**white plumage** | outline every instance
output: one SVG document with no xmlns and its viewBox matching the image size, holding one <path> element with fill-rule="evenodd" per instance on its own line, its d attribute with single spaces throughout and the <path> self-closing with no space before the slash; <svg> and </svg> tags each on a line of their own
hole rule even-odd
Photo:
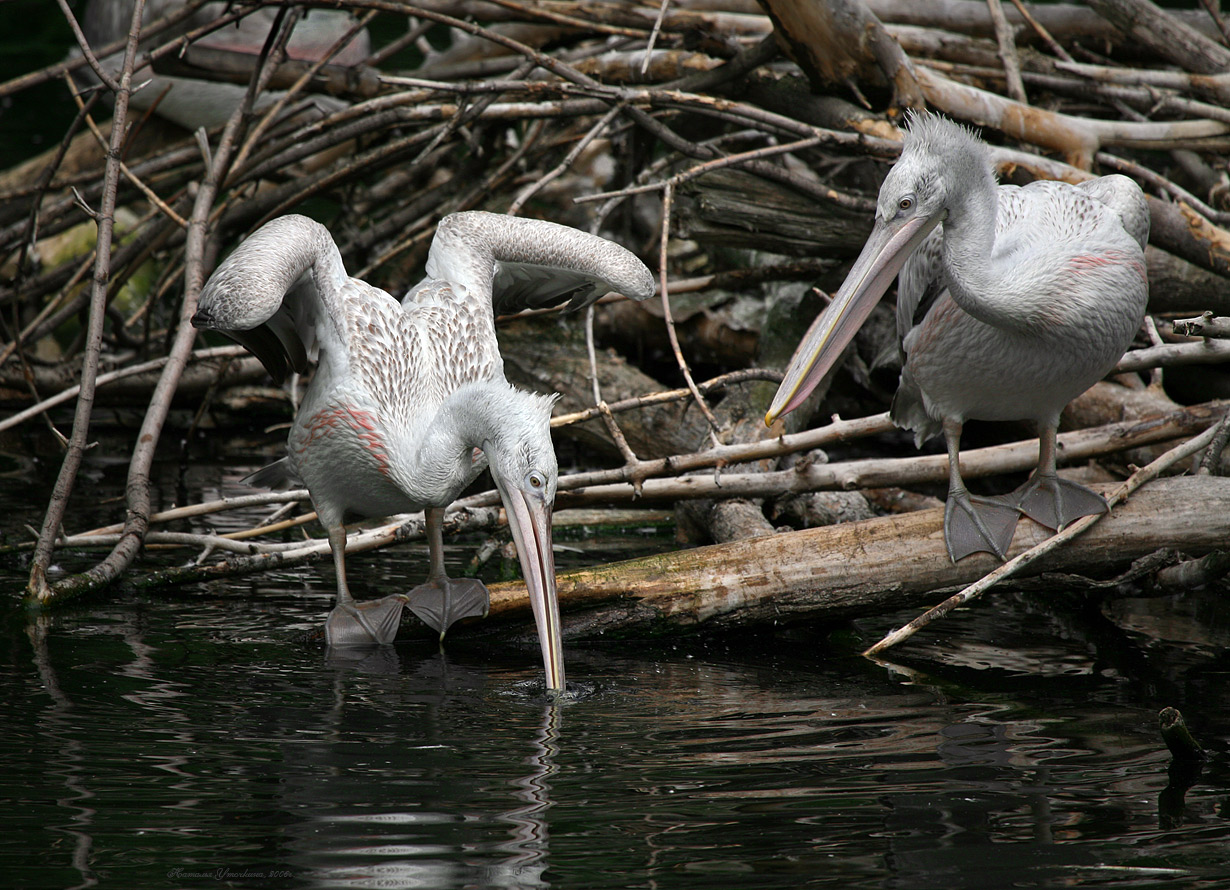
<svg viewBox="0 0 1230 890">
<path fill-rule="evenodd" d="M 633 254 L 607 240 L 553 223 L 468 211 L 443 218 L 432 244 L 425 278 L 401 300 L 346 274 L 337 246 L 325 227 L 301 215 L 276 218 L 252 235 L 220 265 L 203 288 L 194 325 L 224 332 L 256 353 L 277 381 L 305 368 L 315 352 L 320 361 L 288 437 L 288 456 L 252 477 L 257 484 L 303 483 L 329 536 L 337 570 L 338 604 L 325 624 L 329 644 L 392 641 L 405 603 L 442 634 L 457 617 L 486 613 L 486 591 L 480 582 L 445 577 L 440 529 L 444 509 L 488 464 L 503 500 L 535 611 L 549 688 L 561 689 L 564 681 L 549 525 L 558 471 L 548 428 L 553 398 L 517 390 L 505 380 L 494 327 L 494 313 L 563 302 L 584 305 L 611 289 L 641 300 L 655 292 L 652 274 Z M 425 509 L 432 566 L 430 581 L 411 592 L 360 604 L 353 601 L 346 584 L 344 517 L 384 515 Z"/>
<path fill-rule="evenodd" d="M 1064 405 L 1112 370 L 1140 326 L 1148 299 L 1144 252 L 1149 226 L 1148 208 L 1139 186 L 1123 176 L 1107 176 L 1077 185 L 1041 181 L 1022 187 L 997 185 L 987 147 L 965 128 L 935 115 L 916 115 L 911 121 L 902 153 L 881 187 L 874 230 L 844 284 L 798 348 L 766 419 L 771 420 L 797 406 L 832 366 L 899 271 L 897 325 L 904 362 L 891 417 L 900 426 L 913 430 L 918 443 L 943 431 L 950 455 L 950 489 L 945 519 L 946 540 L 953 559 L 984 549 L 1003 557 L 1021 512 L 1054 529 L 1082 515 L 1107 509 L 1103 498 L 1086 488 L 1056 477 L 1055 434 Z M 970 497 L 960 477 L 958 453 L 962 424 L 967 420 L 1035 420 L 1040 434 L 1039 468 L 1017 492 L 1000 498 Z"/>
</svg>

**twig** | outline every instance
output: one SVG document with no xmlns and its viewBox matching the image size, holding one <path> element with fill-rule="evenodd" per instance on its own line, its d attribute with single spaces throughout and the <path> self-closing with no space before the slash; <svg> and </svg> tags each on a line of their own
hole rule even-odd
<svg viewBox="0 0 1230 890">
<path fill-rule="evenodd" d="M 1223 44 L 1230 45 L 1230 25 L 1221 15 L 1218 0 L 1201 0 L 1202 5 L 1208 13 L 1210 17 L 1214 22 L 1222 36 Z"/>
<path fill-rule="evenodd" d="M 1219 467 L 1221 455 L 1225 449 L 1230 438 L 1230 413 L 1226 413 L 1217 424 L 1215 433 L 1207 449 L 1202 456 L 1196 471 L 1196 475 L 1211 475 Z"/>
<path fill-rule="evenodd" d="M 526 202 L 548 184 L 568 170 L 584 150 L 604 131 L 608 128 L 613 120 L 624 111 L 624 103 L 618 103 L 610 108 L 602 118 L 590 128 L 557 166 L 528 186 L 511 202 L 506 212 L 513 216 L 517 215 Z"/>
<path fill-rule="evenodd" d="M 1020 103 L 1028 103 L 1023 82 L 1021 76 L 1019 60 L 1017 56 L 1013 31 L 1004 13 L 1000 0 L 986 0 L 987 5 L 994 28 L 1005 75 L 1009 96 Z"/>
<path fill-rule="evenodd" d="M 1156 321 L 1152 315 L 1146 314 L 1143 325 L 1152 346 L 1157 347 L 1165 344 L 1158 329 Z M 1160 389 L 1163 385 L 1163 378 L 1164 370 L 1160 367 L 1156 367 L 1150 370 L 1149 385 Z"/>
<path fill-rule="evenodd" d="M 594 308 L 592 304 L 587 308 L 585 328 L 587 355 L 590 368 L 590 377 L 594 406 L 590 411 L 601 417 L 612 439 L 624 460 L 621 477 L 632 481 L 634 488 L 634 496 L 639 495 L 639 488 L 644 477 L 639 470 L 642 463 L 629 444 L 602 395 L 598 371 L 593 327 L 594 315 Z M 565 425 L 552 417 L 552 428 Z"/>
<path fill-rule="evenodd" d="M 44 580 L 36 587 L 32 572 L 30 595 L 40 606 L 109 584 L 130 565 L 135 557 L 147 531 L 150 508 L 149 472 L 158 440 L 182 371 L 191 352 L 196 333 L 190 322 L 204 277 L 205 227 L 218 185 L 224 178 L 234 143 L 255 99 L 274 71 L 269 59 L 270 51 L 280 50 L 290 32 L 281 27 L 287 17 L 283 10 L 263 50 L 260 64 L 243 102 L 235 109 L 224 130 L 205 180 L 199 187 L 187 234 L 187 258 L 185 268 L 185 291 L 179 319 L 179 326 L 164 369 L 150 401 L 130 463 L 127 486 L 128 508 L 124 530 L 114 548 L 103 561 L 85 573 L 65 579 L 52 588 Z M 138 0 L 130 40 L 130 56 L 135 55 L 139 17 L 144 0 Z M 113 126 L 113 142 L 120 136 L 122 117 L 118 100 L 116 122 Z M 117 179 L 119 148 L 116 144 L 114 158 Z M 126 57 L 126 72 L 130 72 L 131 60 Z M 99 254 L 105 251 L 100 237 Z M 83 386 L 79 404 L 87 392 Z"/>
<path fill-rule="evenodd" d="M 721 157 L 695 165 L 677 173 L 666 180 L 643 184 L 612 191 L 594 193 L 573 198 L 575 203 L 589 203 L 654 191 L 660 191 L 669 186 L 676 187 L 694 178 L 729 167 L 742 165 L 771 156 L 789 153 L 822 144 L 827 141 L 826 137 L 818 136 L 798 140 L 784 144 L 764 147 Z"/>
<path fill-rule="evenodd" d="M 367 26 L 376 15 L 376 11 L 369 11 L 366 15 L 352 25 L 328 50 L 313 61 L 299 78 L 265 112 L 261 119 L 252 127 L 232 164 L 233 169 L 242 169 L 255 145 L 263 137 L 291 100 L 299 95 L 303 89 L 312 79 L 334 56 L 348 45 L 355 36 Z"/>
<path fill-rule="evenodd" d="M 149 201 L 175 223 L 180 229 L 186 229 L 187 223 L 176 211 L 164 202 L 153 189 L 149 186 L 121 160 L 120 165 L 120 172 L 139 190 L 144 194 Z M 92 117 L 86 111 L 86 104 L 74 88 L 72 81 L 66 76 L 67 86 L 86 122 L 88 128 L 98 142 L 105 150 L 107 146 L 107 140 Z"/>
<path fill-rule="evenodd" d="M 675 329 L 670 306 L 667 265 L 669 254 L 670 225 L 673 194 L 673 189 L 669 184 L 663 189 L 661 233 L 659 252 L 659 287 L 664 319 L 670 342 L 679 368 L 696 403 L 708 421 L 715 444 L 718 444 L 717 434 L 721 431 L 718 422 L 693 380 L 688 364 L 683 355 Z"/>
<path fill-rule="evenodd" d="M 59 79 L 65 74 L 87 66 L 87 58 L 83 56 L 56 63 L 9 81 L 0 85 L 0 99 L 40 84 Z M 144 28 L 142 33 L 148 38 L 160 33 L 189 18 L 213 0 L 187 0 L 182 6 L 178 6 L 172 13 Z M 228 14 L 205 28 L 198 30 L 203 34 L 250 14 L 251 9 L 235 14 Z M 105 57 L 126 47 L 128 36 L 96 49 L 95 56 Z M 178 42 L 159 49 L 165 52 L 174 51 Z M 190 37 L 186 34 L 181 40 Z"/>
<path fill-rule="evenodd" d="M 1098 152 L 1095 156 L 1098 163 L 1130 176 L 1140 179 L 1149 185 L 1166 192 L 1175 198 L 1186 203 L 1207 219 L 1219 225 L 1230 223 L 1230 213 L 1217 210 L 1169 179 L 1141 165 L 1104 152 Z"/>
<path fill-rule="evenodd" d="M 551 417 L 552 429 L 583 422 L 601 416 L 604 412 L 617 413 L 690 398 L 692 394 L 690 389 L 682 388 L 632 397 L 608 404 L 605 409 L 594 407 L 580 411 Z M 769 369 L 751 368 L 724 374 L 696 385 L 703 394 L 743 382 L 764 381 L 780 383 L 784 376 L 782 372 Z"/>
<path fill-rule="evenodd" d="M 902 642 L 927 625 L 984 593 L 997 583 L 1048 554 L 1085 531 L 1107 514 L 1099 513 L 1078 519 L 1045 541 L 1016 556 L 976 582 L 886 636 L 862 654 L 870 657 Z M 1134 473 L 1107 498 L 1108 511 L 1141 487 L 1159 476 L 1180 461 L 1198 452 L 1209 445 L 1222 424 L 1217 424 L 1208 428 L 1201 434 L 1172 449 Z"/>
<path fill-rule="evenodd" d="M 97 218 L 98 226 L 94 272 L 90 301 L 90 310 L 81 382 L 72 431 L 34 553 L 27 588 L 27 596 L 40 603 L 49 601 L 55 595 L 47 579 L 47 572 L 80 465 L 86 448 L 94 400 L 98 364 L 104 324 L 116 201 L 126 118 L 134 63 L 136 58 L 144 0 L 135 0 L 128 39 L 119 79 L 115 84 L 115 106 L 110 144 L 104 175 L 103 201 Z M 71 12 L 62 0 L 62 8 L 78 33 Z M 85 45 L 83 34 L 79 39 Z"/>
<path fill-rule="evenodd" d="M 645 47 L 641 70 L 642 76 L 648 71 L 649 61 L 662 27 L 662 24 L 671 0 L 661 0 L 658 13 L 654 21 L 653 27 L 651 31 Z"/>
<path fill-rule="evenodd" d="M 289 491 L 269 492 L 225 498 L 213 501 L 179 507 L 152 514 L 149 518 L 151 524 L 176 521 L 210 514 L 273 504 L 280 504 L 305 502 L 309 499 L 307 489 L 298 489 Z M 75 537 L 82 538 L 96 535 L 115 534 L 123 530 L 123 523 L 117 523 L 78 533 Z"/>
<path fill-rule="evenodd" d="M 1021 0 L 1012 0 L 1020 15 L 1049 47 L 1056 56 L 1065 61 L 1072 61 L 1071 55 L 1054 38 L 1049 32 L 1032 14 Z"/>
<path fill-rule="evenodd" d="M 98 59 L 94 54 L 76 18 L 66 0 L 56 0 L 69 26 L 86 62 L 101 82 L 113 93 L 118 94 L 122 88 L 128 89 L 129 85 L 121 86 L 122 78 L 118 81 L 108 72 L 103 68 Z M 134 21 L 134 26 L 139 27 L 139 15 Z M 128 73 L 130 78 L 132 73 L 130 65 Z M 139 7 L 143 5 L 143 0 L 140 1 Z M 132 42 L 130 30 L 130 47 Z"/>
<path fill-rule="evenodd" d="M 81 388 L 78 384 L 64 390 L 0 421 L 0 432 L 15 427 L 25 421 L 77 396 Z M 167 363 L 168 358 L 163 357 L 98 375 L 94 381 L 96 388 L 112 382 L 158 369 Z M 226 346 L 197 350 L 191 355 L 192 360 L 200 361 L 221 358 L 236 358 L 247 354 L 246 350 L 239 346 Z"/>
</svg>

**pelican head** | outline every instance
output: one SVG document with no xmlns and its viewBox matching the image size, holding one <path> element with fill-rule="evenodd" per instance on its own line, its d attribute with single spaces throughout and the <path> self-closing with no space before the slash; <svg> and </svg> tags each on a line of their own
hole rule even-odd
<svg viewBox="0 0 1230 890">
<path fill-rule="evenodd" d="M 565 684 L 560 621 L 556 589 L 551 520 L 557 484 L 558 468 L 550 433 L 551 408 L 557 397 L 524 392 L 510 388 L 511 397 L 502 406 L 502 421 L 481 444 L 503 504 L 516 547 L 539 635 L 548 689 L 563 691 Z"/>
<path fill-rule="evenodd" d="M 887 175 L 879 193 L 874 228 L 857 260 L 828 307 L 815 321 L 797 348 L 765 419 L 766 425 L 799 406 L 837 361 L 915 249 L 939 225 L 961 208 L 960 198 L 967 193 L 967 184 L 988 179 L 995 184 L 986 147 L 966 128 L 935 115 L 919 114 L 911 116 L 900 158 Z"/>
</svg>

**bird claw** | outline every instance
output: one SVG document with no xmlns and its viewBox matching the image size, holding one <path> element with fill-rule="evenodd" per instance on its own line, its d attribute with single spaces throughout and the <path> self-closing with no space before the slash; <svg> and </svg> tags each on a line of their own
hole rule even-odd
<svg viewBox="0 0 1230 890">
<path fill-rule="evenodd" d="M 330 646 L 348 646 L 392 643 L 399 628 L 403 609 L 409 599 L 405 594 L 395 594 L 376 600 L 360 603 L 355 602 L 339 603 L 330 613 L 325 622 L 326 643 Z"/>
<path fill-rule="evenodd" d="M 955 562 L 973 553 L 986 551 L 994 554 L 1001 560 L 1005 560 L 1021 511 L 1011 499 L 975 497 L 965 494 L 950 494 L 945 505 L 944 529 L 945 540 L 951 560 Z"/>
<path fill-rule="evenodd" d="M 468 617 L 486 617 L 490 602 L 488 590 L 482 582 L 474 579 L 443 579 L 429 581 L 413 589 L 409 596 L 409 606 L 412 612 L 430 627 L 439 632 L 442 641 L 450 626 L 460 619 Z"/>
<path fill-rule="evenodd" d="M 1078 483 L 1056 476 L 1049 477 L 1034 475 L 1025 484 L 1009 495 L 1024 514 L 1045 527 L 1058 530 L 1082 516 L 1106 512 L 1109 508 L 1106 499 L 1096 492 Z"/>
</svg>

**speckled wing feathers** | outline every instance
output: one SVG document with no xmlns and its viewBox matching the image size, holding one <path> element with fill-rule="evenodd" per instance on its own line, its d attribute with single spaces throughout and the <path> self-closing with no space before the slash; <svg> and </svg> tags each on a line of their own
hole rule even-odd
<svg viewBox="0 0 1230 890">
<path fill-rule="evenodd" d="M 428 276 L 462 286 L 475 299 L 487 299 L 496 313 L 512 313 L 523 309 L 557 305 L 568 299 L 571 309 L 583 306 L 610 290 L 638 300 L 646 299 L 656 291 L 653 276 L 637 258 L 619 244 L 552 222 L 474 211 L 452 214 L 440 222 L 426 266 Z"/>
<path fill-rule="evenodd" d="M 560 225 L 481 212 L 454 213 L 441 221 L 427 261 L 427 277 L 400 303 L 380 289 L 346 275 L 337 246 L 326 228 L 302 215 L 273 219 L 246 240 L 217 268 L 204 289 L 194 324 L 224 331 L 252 350 L 279 381 L 292 369 L 302 371 L 318 346 L 327 356 L 315 385 L 321 392 L 337 387 L 351 398 L 371 402 L 387 425 L 410 424 L 431 417 L 449 395 L 466 383 L 503 380 L 503 366 L 495 334 L 493 313 L 572 300 L 581 304 L 613 289 L 642 300 L 654 292 L 653 276 L 634 255 L 612 242 Z"/>
<path fill-rule="evenodd" d="M 465 383 L 502 379 L 503 368 L 489 307 L 460 294 L 446 281 L 430 281 L 419 288 L 412 303 L 400 305 L 379 290 L 357 281 L 353 283 L 374 290 L 385 299 L 354 299 L 347 317 L 350 372 L 363 380 L 363 387 L 383 416 L 410 424 L 416 416 L 432 415 L 449 394 Z"/>
</svg>

